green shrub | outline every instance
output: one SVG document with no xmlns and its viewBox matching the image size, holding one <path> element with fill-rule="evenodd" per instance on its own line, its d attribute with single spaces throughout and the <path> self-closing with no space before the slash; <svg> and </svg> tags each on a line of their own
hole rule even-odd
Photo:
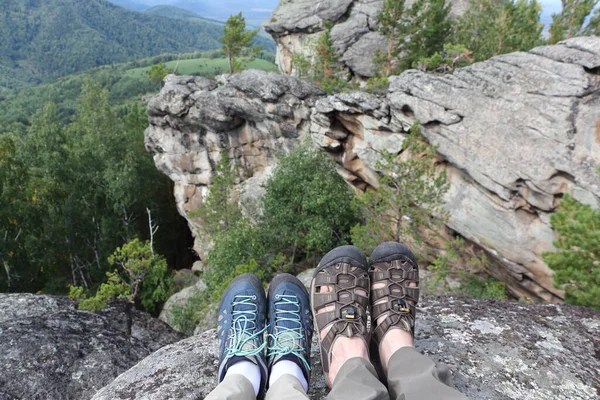
<svg viewBox="0 0 600 400">
<path fill-rule="evenodd" d="M 350 229 L 357 221 L 357 216 L 352 207 L 353 191 L 335 170 L 335 164 L 325 153 L 311 149 L 308 144 L 302 144 L 289 155 L 282 158 L 276 168 L 273 175 L 265 185 L 266 193 L 263 199 L 264 213 L 260 226 L 266 241 L 267 250 L 271 254 L 281 253 L 289 258 L 292 264 L 300 259 L 321 254 L 339 245 L 348 243 L 350 238 Z"/>
<path fill-rule="evenodd" d="M 412 127 L 409 134 L 403 144 L 402 153 L 407 153 L 411 156 L 405 158 L 397 154 L 383 151 L 381 161 L 376 165 L 386 173 L 380 178 L 380 186 L 374 190 L 370 190 L 354 199 L 354 206 L 360 213 L 363 222 L 352 228 L 352 242 L 367 252 L 372 251 L 379 243 L 392 240 L 397 241 L 421 243 L 421 229 L 432 227 L 436 220 L 435 215 L 442 221 L 447 217 L 442 209 L 444 195 L 450 187 L 445 171 L 440 173 L 435 166 L 435 147 L 428 144 L 421 137 L 420 125 L 418 121 Z"/>
<path fill-rule="evenodd" d="M 466 283 L 461 284 L 460 291 L 467 296 L 477 298 L 500 299 L 506 299 L 506 287 L 504 283 L 491 277 L 482 278 L 477 276 L 466 276 Z"/>
<path fill-rule="evenodd" d="M 109 259 L 110 264 L 116 265 L 120 268 L 106 274 L 108 278 L 107 282 L 102 284 L 93 296 L 88 296 L 82 287 L 71 286 L 69 296 L 74 300 L 79 301 L 78 309 L 95 312 L 105 309 L 111 300 L 124 299 L 133 304 L 138 300 L 146 312 L 154 312 L 156 308 L 167 300 L 172 291 L 172 275 L 168 269 L 165 259 L 158 255 L 154 255 L 149 243 L 143 243 L 138 239 L 134 239 L 115 251 Z"/>
<path fill-rule="evenodd" d="M 554 242 L 558 252 L 547 252 L 543 254 L 544 260 L 555 273 L 554 278 L 555 286 L 565 288 L 565 302 L 600 309 L 600 211 L 593 209 L 588 205 L 581 204 L 570 196 L 566 194 L 560 204 L 560 209 L 551 216 L 551 226 L 558 233 L 559 239 Z"/>
</svg>

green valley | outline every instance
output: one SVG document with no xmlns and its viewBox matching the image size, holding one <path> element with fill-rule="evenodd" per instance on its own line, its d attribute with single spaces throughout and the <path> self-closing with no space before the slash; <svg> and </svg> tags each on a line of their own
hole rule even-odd
<svg viewBox="0 0 600 400">
<path fill-rule="evenodd" d="M 0 15 L 0 94 L 7 90 L 43 83 L 56 78 L 103 65 L 118 63 L 166 53 L 176 53 L 218 49 L 222 46 L 219 41 L 223 25 L 217 22 L 193 16 L 189 18 L 158 16 L 151 13 L 140 13 L 124 9 L 104 0 L 29 0 L 24 2 L 15 0 L 0 0 L 0 7 L 3 11 Z M 273 50 L 274 44 L 262 38 L 257 38 L 257 42 L 264 45 L 266 50 Z"/>
<path fill-rule="evenodd" d="M 142 95 L 157 92 L 159 88 L 148 79 L 147 72 L 152 65 L 163 62 L 168 71 L 180 75 L 194 75 L 210 77 L 227 72 L 227 62 L 218 51 L 189 53 L 181 55 L 163 55 L 131 62 L 100 67 L 63 77 L 50 82 L 35 86 L 26 87 L 18 90 L 0 92 L 0 133 L 8 129 L 12 123 L 28 124 L 29 117 L 46 104 L 55 103 L 57 107 L 57 113 L 63 121 L 68 121 L 75 112 L 76 106 L 76 100 L 79 95 L 83 84 L 88 78 L 97 82 L 110 92 L 110 103 L 118 107 L 140 99 Z M 264 52 L 252 62 L 248 63 L 247 67 L 269 71 L 276 71 L 273 54 Z"/>
</svg>

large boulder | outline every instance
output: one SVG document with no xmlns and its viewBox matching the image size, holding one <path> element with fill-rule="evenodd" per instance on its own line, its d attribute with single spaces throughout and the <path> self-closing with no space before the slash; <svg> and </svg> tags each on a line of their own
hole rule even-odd
<svg viewBox="0 0 600 400">
<path fill-rule="evenodd" d="M 131 336 L 128 332 L 128 320 L 123 304 L 115 305 L 100 313 L 77 311 L 75 303 L 66 298 L 28 294 L 0 294 L 0 399 L 89 399 L 101 388 L 145 357 L 162 347 L 180 340 L 182 336 L 148 314 L 137 311 L 132 312 Z"/>
<path fill-rule="evenodd" d="M 417 320 L 416 347 L 436 361 L 448 365 L 453 372 L 455 383 L 458 389 L 472 399 L 501 400 L 513 399 L 545 400 L 551 398 L 570 400 L 596 400 L 600 395 L 600 360 L 597 356 L 600 352 L 600 313 L 580 307 L 561 305 L 531 305 L 515 302 L 424 296 Z M 202 399 L 217 385 L 218 345 L 215 331 L 211 330 L 165 347 L 148 357 L 120 376 L 94 396 L 93 400 L 190 399 Z M 327 392 L 322 373 L 316 340 L 312 348 L 312 380 L 309 393 L 311 399 L 323 399 Z"/>
<path fill-rule="evenodd" d="M 282 0 L 272 14 L 270 21 L 264 24 L 264 28 L 273 38 L 277 44 L 276 61 L 281 72 L 289 75 L 294 73 L 292 62 L 292 55 L 301 54 L 308 57 L 313 56 L 311 43 L 314 44 L 325 28 L 324 22 L 328 21 L 334 24 L 331 33 L 333 45 L 340 56 L 342 64 L 357 78 L 368 78 L 376 75 L 372 61 L 378 49 L 382 51 L 386 49 L 385 38 L 377 31 L 379 24 L 377 17 L 383 6 L 384 0 L 325 0 L 316 2 L 312 0 Z M 469 0 L 452 0 L 451 16 L 456 17 L 465 13 L 468 8 Z M 407 8 L 413 4 L 415 0 L 407 0 Z"/>
<path fill-rule="evenodd" d="M 327 95 L 315 86 L 292 77 L 257 71 L 249 71 L 221 78 L 219 83 L 192 77 L 168 76 L 164 89 L 149 103 L 150 126 L 146 132 L 146 145 L 153 154 L 157 167 L 175 181 L 175 198 L 179 210 L 197 233 L 202 222 L 188 216 L 197 207 L 208 190 L 221 149 L 225 149 L 238 167 L 242 191 L 260 195 L 260 184 L 275 164 L 279 153 L 285 153 L 307 138 L 338 162 L 340 174 L 360 191 L 377 186 L 380 172 L 376 166 L 382 150 L 399 152 L 409 127 L 419 119 L 424 137 L 438 146 L 439 168 L 445 168 L 451 182 L 446 205 L 450 218 L 446 231 L 464 238 L 479 251 L 487 253 L 489 273 L 505 282 L 513 296 L 540 301 L 561 302 L 562 292 L 553 286 L 553 272 L 543 263 L 542 252 L 554 250 L 553 242 L 556 238 L 549 221 L 563 194 L 568 193 L 595 208 L 600 208 L 600 179 L 596 172 L 600 164 L 600 37 L 574 39 L 525 52 L 503 55 L 442 76 L 410 71 L 392 79 L 388 94 L 378 96 L 362 92 Z M 201 253 L 206 241 L 197 240 L 196 250 Z M 248 191 L 248 185 L 257 187 L 255 191 Z"/>
<path fill-rule="evenodd" d="M 191 298 L 198 296 L 207 289 L 207 287 L 203 280 L 198 280 L 194 285 L 185 288 L 174 294 L 166 301 L 158 318 L 178 331 L 178 327 L 175 321 L 174 310 L 186 306 L 189 302 Z"/>
</svg>

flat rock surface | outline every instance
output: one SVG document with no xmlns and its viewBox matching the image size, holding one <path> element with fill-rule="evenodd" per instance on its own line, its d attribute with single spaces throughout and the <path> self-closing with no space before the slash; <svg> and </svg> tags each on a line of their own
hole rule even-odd
<svg viewBox="0 0 600 400">
<path fill-rule="evenodd" d="M 171 330 L 167 325 L 145 313 L 134 311 L 133 316 L 132 337 L 128 336 L 126 329 L 126 318 L 122 305 L 115 305 L 100 313 L 93 313 L 76 310 L 75 303 L 66 298 L 28 294 L 0 294 L 0 399 L 50 399 L 54 400 L 89 399 L 100 389 L 137 362 L 163 346 L 180 340 L 182 336 Z"/>
<path fill-rule="evenodd" d="M 452 369 L 456 387 L 471 399 L 505 400 L 512 399 L 545 400 L 551 398 L 571 400 L 595 400 L 600 395 L 600 313 L 585 308 L 563 305 L 532 305 L 516 302 L 425 296 L 418 312 L 416 347 L 439 363 L 444 363 Z M 218 344 L 214 329 L 160 349 L 120 376 L 94 396 L 93 400 L 174 399 L 202 399 L 215 387 L 218 364 Z M 319 358 L 318 348 L 314 342 L 312 350 L 312 379 L 310 391 L 310 399 L 323 399 L 327 394 Z"/>
</svg>

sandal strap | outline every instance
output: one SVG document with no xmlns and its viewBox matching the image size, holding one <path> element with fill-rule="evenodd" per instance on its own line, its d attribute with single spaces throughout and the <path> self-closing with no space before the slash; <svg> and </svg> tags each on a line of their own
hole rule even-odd
<svg viewBox="0 0 600 400">
<path fill-rule="evenodd" d="M 388 262 L 373 263 L 370 272 L 371 284 L 384 283 L 384 287 L 370 290 L 372 302 L 371 313 L 372 320 L 375 321 L 383 315 L 388 314 L 382 323 L 377 325 L 373 332 L 373 338 L 378 347 L 387 332 L 391 329 L 401 329 L 410 333 L 414 338 L 414 330 L 416 310 L 416 305 L 419 298 L 420 288 L 408 286 L 414 282 L 418 285 L 419 279 L 418 266 L 409 258 L 405 256 L 399 256 L 399 258 Z M 380 299 L 387 299 L 383 303 L 376 304 Z"/>
<path fill-rule="evenodd" d="M 313 283 L 313 290 L 321 286 L 332 287 L 332 291 L 324 293 L 312 293 L 317 332 L 321 332 L 331 326 L 326 336 L 320 341 L 323 372 L 328 373 L 331 360 L 331 350 L 336 339 L 341 336 L 350 337 L 360 337 L 368 344 L 367 317 L 367 311 L 370 303 L 368 295 L 357 293 L 359 289 L 368 294 L 370 289 L 370 279 L 367 270 L 342 262 L 326 266 L 315 275 Z M 331 306 L 335 308 L 325 312 L 318 312 L 322 309 Z"/>
</svg>

